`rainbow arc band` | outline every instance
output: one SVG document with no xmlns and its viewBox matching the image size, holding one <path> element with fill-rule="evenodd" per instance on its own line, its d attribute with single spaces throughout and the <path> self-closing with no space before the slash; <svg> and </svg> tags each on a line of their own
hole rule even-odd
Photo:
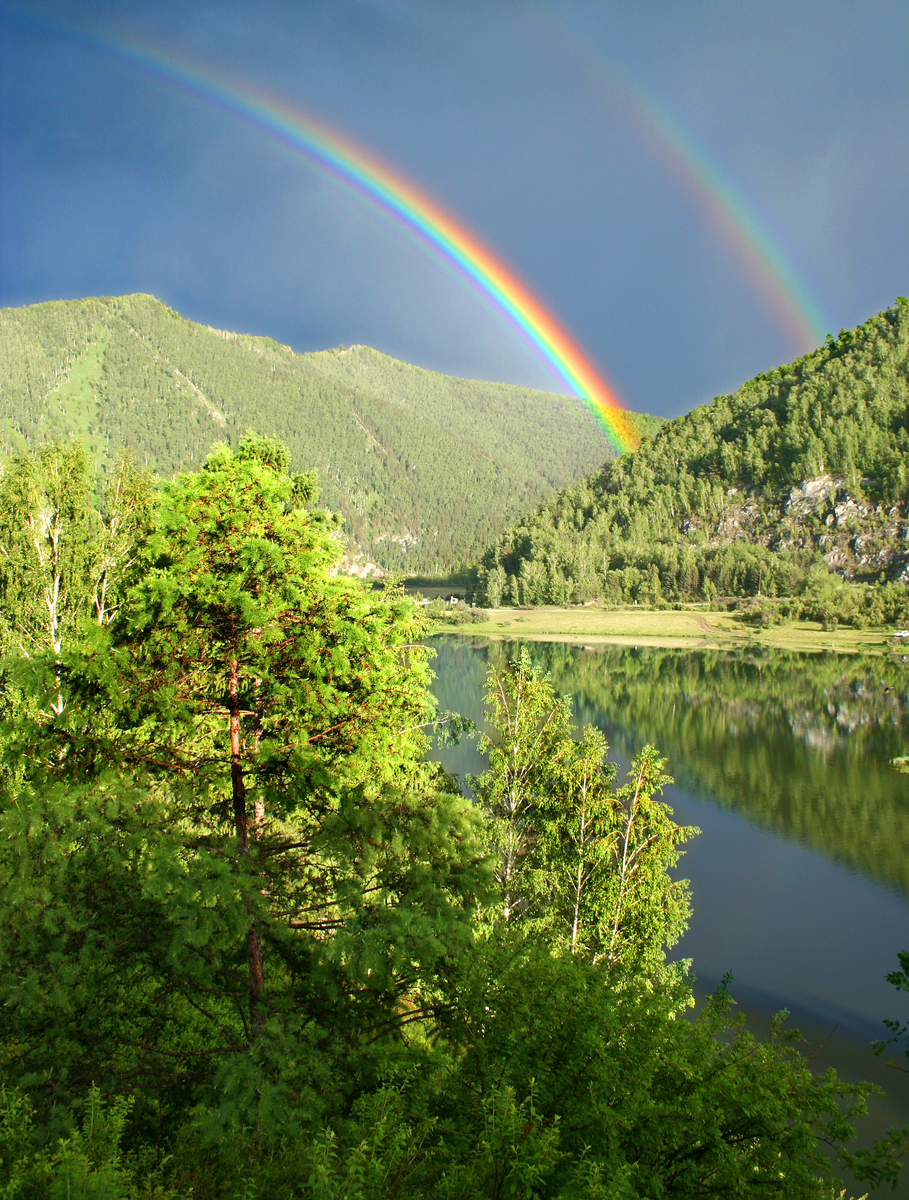
<svg viewBox="0 0 909 1200">
<path fill-rule="evenodd" d="M 511 326 L 555 374 L 592 412 L 615 451 L 620 454 L 635 449 L 639 440 L 616 393 L 545 306 L 488 247 L 420 189 L 371 153 L 323 122 L 246 83 L 241 83 L 150 41 L 110 35 L 44 19 L 40 24 L 93 50 L 128 63 L 152 75 L 165 80 L 242 119 L 294 151 L 390 217 L 466 281 Z"/>
<path fill-rule="evenodd" d="M 756 290 L 761 293 L 800 355 L 820 346 L 831 323 L 813 298 L 806 282 L 800 277 L 778 241 L 758 217 L 756 205 L 749 202 L 717 159 L 706 151 L 683 121 L 651 90 L 594 47 L 596 42 L 572 29 L 566 9 L 544 0 L 528 0 L 528 16 L 532 18 L 547 54 L 561 52 L 574 74 L 585 78 L 592 93 L 601 95 L 613 110 L 616 102 L 667 171 L 676 176 L 693 196 L 711 228 L 720 233 L 734 249 Z"/>
</svg>

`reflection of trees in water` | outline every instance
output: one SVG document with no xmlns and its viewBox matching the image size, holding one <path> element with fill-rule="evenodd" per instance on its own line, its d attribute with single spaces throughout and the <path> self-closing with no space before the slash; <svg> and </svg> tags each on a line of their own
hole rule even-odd
<svg viewBox="0 0 909 1200">
<path fill-rule="evenodd" d="M 878 880 L 909 893 L 909 780 L 888 767 L 889 760 L 909 748 L 909 669 L 899 661 L 827 655 L 770 654 L 757 656 L 612 647 L 590 649 L 542 643 L 531 646 L 533 657 L 550 671 L 556 689 L 574 695 L 579 721 L 604 727 L 618 753 L 628 757 L 644 742 L 652 741 L 669 760 L 670 770 L 681 787 L 786 838 L 797 840 Z M 490 661 L 513 657 L 513 644 L 491 645 Z"/>
</svg>

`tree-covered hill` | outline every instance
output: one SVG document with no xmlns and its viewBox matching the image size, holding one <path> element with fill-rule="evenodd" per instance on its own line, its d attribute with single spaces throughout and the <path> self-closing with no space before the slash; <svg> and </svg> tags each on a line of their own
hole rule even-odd
<svg viewBox="0 0 909 1200">
<path fill-rule="evenodd" d="M 857 593 L 841 580 L 909 580 L 909 301 L 900 298 L 895 306 L 790 365 L 756 377 L 737 391 L 665 424 L 634 453 L 604 464 L 597 473 L 569 487 L 521 520 L 489 547 L 476 567 L 475 595 L 489 605 L 648 600 L 655 602 L 716 596 L 790 596 L 808 591 L 815 610 L 826 619 L 828 608 L 853 609 Z"/>
<path fill-rule="evenodd" d="M 446 571 L 468 560 L 528 508 L 599 466 L 611 451 L 591 414 L 576 399 L 513 386 L 451 378 L 405 364 L 362 346 L 299 355 L 269 339 L 222 332 L 186 320 L 151 296 L 134 296 L 54 302 L 0 312 L 0 446 L 8 453 L 58 437 L 81 436 L 103 469 L 124 445 L 164 477 L 203 460 L 215 440 L 235 445 L 248 427 L 284 440 L 296 469 L 317 468 L 323 503 L 344 515 L 355 553 L 384 567 L 424 572 Z M 642 434 L 659 425 L 656 418 L 636 417 Z"/>
</svg>

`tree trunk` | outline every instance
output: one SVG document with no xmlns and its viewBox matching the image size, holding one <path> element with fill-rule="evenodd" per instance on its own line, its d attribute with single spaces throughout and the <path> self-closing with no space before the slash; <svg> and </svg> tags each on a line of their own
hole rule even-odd
<svg viewBox="0 0 909 1200">
<path fill-rule="evenodd" d="M 629 862 L 628 850 L 632 834 L 632 829 L 637 813 L 637 806 L 643 780 L 644 770 L 643 764 L 640 769 L 633 798 L 630 805 L 626 824 L 620 878 L 619 894 L 616 905 L 612 932 L 608 954 L 608 963 L 615 962 L 619 927 L 626 891 Z M 632 861 L 636 856 L 636 851 L 632 851 Z"/>
<path fill-rule="evenodd" d="M 232 659 L 230 666 L 230 699 L 229 703 L 230 723 L 232 797 L 239 854 L 246 855 L 249 850 L 246 797 L 240 754 L 240 713 L 237 659 Z M 246 939 L 249 969 L 249 997 L 250 1015 L 254 1032 L 258 1033 L 264 1025 L 265 1020 L 263 955 L 261 942 L 255 920 L 251 917 Z"/>
</svg>

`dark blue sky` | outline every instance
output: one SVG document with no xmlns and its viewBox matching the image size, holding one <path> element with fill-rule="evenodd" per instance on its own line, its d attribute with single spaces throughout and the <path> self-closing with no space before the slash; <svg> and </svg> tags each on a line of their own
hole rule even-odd
<svg viewBox="0 0 909 1200">
<path fill-rule="evenodd" d="M 346 133 L 424 189 L 476 233 L 539 295 L 632 407 L 673 416 L 807 350 L 805 326 L 834 333 L 871 316 L 909 288 L 909 5 L 899 2 L 605 3 L 601 0 L 559 0 L 558 4 L 461 0 L 276 0 L 162 3 L 81 2 L 0 6 L 0 304 L 17 305 L 58 298 L 150 291 L 192 320 L 240 332 L 263 333 L 302 351 L 360 342 L 424 366 L 464 375 L 555 387 L 555 380 L 515 335 L 429 254 L 373 209 L 257 129 L 112 53 L 93 49 L 77 26 L 106 40 L 144 37 L 263 89 Z"/>
</svg>

